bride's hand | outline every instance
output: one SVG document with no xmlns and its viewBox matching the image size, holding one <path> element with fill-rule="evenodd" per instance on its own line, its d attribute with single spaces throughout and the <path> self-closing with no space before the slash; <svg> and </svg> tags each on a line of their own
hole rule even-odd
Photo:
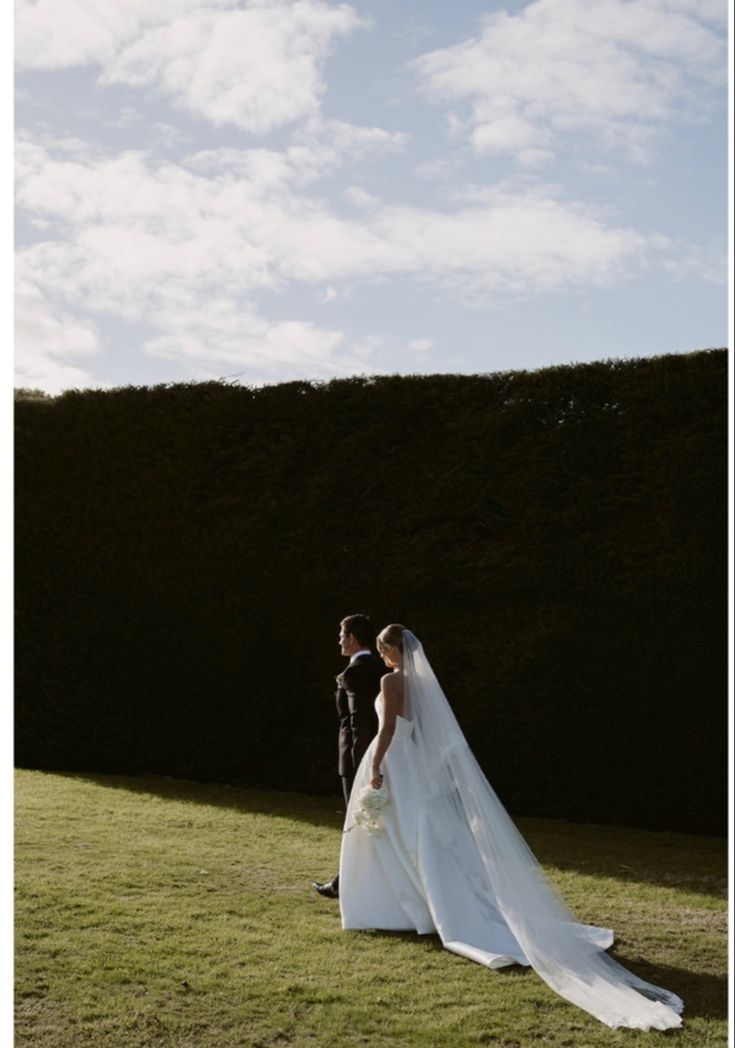
<svg viewBox="0 0 735 1048">
<path fill-rule="evenodd" d="M 373 789 L 380 789 L 383 784 L 383 775 L 378 771 L 372 768 L 372 776 L 370 780 L 370 784 Z"/>
</svg>

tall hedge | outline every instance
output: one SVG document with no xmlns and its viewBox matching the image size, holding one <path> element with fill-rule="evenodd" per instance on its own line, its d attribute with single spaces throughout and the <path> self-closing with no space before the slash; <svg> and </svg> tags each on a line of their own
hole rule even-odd
<svg viewBox="0 0 735 1048">
<path fill-rule="evenodd" d="M 55 398 L 17 394 L 16 759 L 23 766 L 107 772 L 143 772 L 320 792 L 336 790 L 334 676 L 344 664 L 337 647 L 338 621 L 346 612 L 367 611 L 378 624 L 405 622 L 421 637 L 482 766 L 511 812 L 708 833 L 723 832 L 726 807 L 726 351 L 715 351 L 472 376 L 386 376 L 252 388 L 218 382 L 69 392 Z"/>
</svg>

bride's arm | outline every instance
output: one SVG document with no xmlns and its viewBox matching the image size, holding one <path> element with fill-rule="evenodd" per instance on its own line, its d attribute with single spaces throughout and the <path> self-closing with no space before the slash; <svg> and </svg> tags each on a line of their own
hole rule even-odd
<svg viewBox="0 0 735 1048">
<path fill-rule="evenodd" d="M 380 766 L 392 739 L 395 731 L 397 715 L 400 709 L 401 694 L 398 686 L 400 682 L 389 673 L 381 679 L 381 696 L 383 707 L 383 712 L 381 728 L 377 736 L 371 767 L 371 776 L 370 785 L 377 790 L 382 784 L 382 775 L 380 771 Z"/>
</svg>

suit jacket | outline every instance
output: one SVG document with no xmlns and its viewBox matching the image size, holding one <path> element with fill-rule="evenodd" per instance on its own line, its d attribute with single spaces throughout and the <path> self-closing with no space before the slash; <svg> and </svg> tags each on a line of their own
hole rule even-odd
<svg viewBox="0 0 735 1048">
<path fill-rule="evenodd" d="M 380 690 L 380 680 L 389 671 L 381 659 L 375 654 L 365 654 L 360 656 L 337 677 L 336 703 L 339 722 L 338 753 L 338 774 L 351 779 L 377 730 L 377 721 L 374 708 L 375 700 Z"/>
</svg>

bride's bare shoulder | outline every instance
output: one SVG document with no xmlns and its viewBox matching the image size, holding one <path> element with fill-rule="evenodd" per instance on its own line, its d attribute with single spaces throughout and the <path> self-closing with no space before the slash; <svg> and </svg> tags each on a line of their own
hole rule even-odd
<svg viewBox="0 0 735 1048">
<path fill-rule="evenodd" d="M 387 673 L 381 679 L 381 690 L 385 696 L 402 696 L 404 684 L 402 671 Z"/>
<path fill-rule="evenodd" d="M 387 673 L 381 680 L 381 692 L 384 714 L 392 724 L 394 715 L 404 716 L 404 688 L 403 675 L 401 671 Z"/>
</svg>

